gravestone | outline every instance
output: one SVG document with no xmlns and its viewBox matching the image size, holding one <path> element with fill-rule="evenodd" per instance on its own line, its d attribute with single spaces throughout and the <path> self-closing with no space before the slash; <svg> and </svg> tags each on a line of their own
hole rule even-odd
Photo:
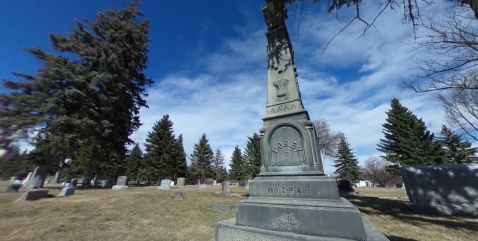
<svg viewBox="0 0 478 241">
<path fill-rule="evenodd" d="M 79 179 L 75 178 L 71 180 L 71 186 L 73 187 L 77 187 L 78 180 Z"/>
<path fill-rule="evenodd" d="M 180 187 L 185 187 L 186 185 L 186 179 L 182 177 L 179 177 L 177 180 L 177 186 Z"/>
<path fill-rule="evenodd" d="M 62 182 L 61 185 L 64 187 L 66 184 L 66 182 Z"/>
<path fill-rule="evenodd" d="M 230 189 L 230 185 L 229 181 L 223 181 L 222 184 L 222 191 L 221 193 L 223 197 L 229 197 L 231 196 Z"/>
<path fill-rule="evenodd" d="M 161 186 L 161 182 L 163 181 L 159 180 L 157 184 L 157 186 Z"/>
<path fill-rule="evenodd" d="M 138 179 L 135 184 L 135 186 L 140 186 L 140 181 Z"/>
<path fill-rule="evenodd" d="M 447 165 L 411 166 L 402 166 L 400 170 L 410 202 L 408 203 L 401 203 L 401 207 L 402 211 L 418 213 L 441 215 L 449 215 L 478 216 L 478 164 L 451 164 Z"/>
<path fill-rule="evenodd" d="M 173 200 L 184 200 L 184 198 L 182 194 L 182 192 L 176 192 L 175 195 L 175 199 Z"/>
<path fill-rule="evenodd" d="M 95 179 L 91 180 L 91 184 L 94 188 L 95 187 L 97 186 L 99 182 L 98 179 Z"/>
<path fill-rule="evenodd" d="M 262 119 L 265 125 L 259 130 L 261 139 L 261 162 L 260 172 L 256 178 L 249 183 L 249 197 L 239 202 L 235 208 L 235 218 L 216 223 L 215 240 L 369 240 L 389 240 L 372 225 L 367 219 L 362 217 L 358 209 L 351 203 L 339 195 L 336 181 L 324 175 L 315 128 L 302 102 L 298 86 L 296 67 L 294 63 L 293 50 L 285 22 L 287 10 L 283 1 L 266 0 L 267 4 L 262 9 L 268 30 L 266 34 L 268 40 L 267 53 L 267 68 L 268 72 L 266 116 Z"/>
<path fill-rule="evenodd" d="M 30 179 L 33 173 L 34 172 L 29 172 L 27 176 L 22 182 L 22 184 L 23 184 L 27 183 Z"/>
<path fill-rule="evenodd" d="M 48 196 L 48 190 L 29 190 L 31 191 L 27 191 L 14 202 L 31 201 L 49 197 Z"/>
<path fill-rule="evenodd" d="M 114 190 L 119 190 L 126 189 L 128 188 L 127 183 L 128 185 L 128 178 L 125 176 L 119 176 L 117 180 L 116 186 L 115 184 L 112 188 Z"/>
<path fill-rule="evenodd" d="M 169 179 L 162 179 L 160 183 L 162 184 L 157 188 L 163 190 L 167 190 L 171 189 L 171 182 L 173 182 Z"/>
<path fill-rule="evenodd" d="M 64 187 L 60 193 L 57 197 L 63 197 L 71 195 L 75 195 L 74 194 L 76 190 L 76 188 L 74 187 L 65 187 L 65 189 Z"/>
<path fill-rule="evenodd" d="M 217 185 L 217 180 L 214 180 L 213 183 L 213 185 Z"/>
<path fill-rule="evenodd" d="M 208 188 L 208 185 L 204 184 L 200 184 L 199 187 L 199 189 L 204 189 Z"/>
<path fill-rule="evenodd" d="M 16 180 L 12 182 L 7 188 L 6 192 L 9 193 L 14 193 L 18 192 L 18 191 L 22 186 L 22 185 L 21 181 L 17 180 Z"/>
<path fill-rule="evenodd" d="M 66 183 L 65 186 L 66 188 L 70 188 L 71 187 L 71 183 Z"/>
<path fill-rule="evenodd" d="M 240 180 L 239 183 L 239 187 L 245 188 L 247 183 L 247 181 L 245 180 Z"/>
<path fill-rule="evenodd" d="M 205 184 L 208 185 L 213 185 L 213 181 L 215 181 L 211 178 L 207 178 L 206 180 L 205 178 Z"/>
<path fill-rule="evenodd" d="M 102 180 L 102 187 L 105 188 L 111 188 L 111 181 L 107 180 Z"/>
</svg>

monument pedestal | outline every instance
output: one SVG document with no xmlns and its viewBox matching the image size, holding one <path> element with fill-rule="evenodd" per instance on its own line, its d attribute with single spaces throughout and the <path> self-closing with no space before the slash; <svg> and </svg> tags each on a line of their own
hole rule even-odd
<svg viewBox="0 0 478 241">
<path fill-rule="evenodd" d="M 352 239 L 347 239 L 331 237 L 326 237 L 306 235 L 283 231 L 274 231 L 245 226 L 236 225 L 236 218 L 225 220 L 216 223 L 215 240 L 227 241 L 248 240 L 254 241 L 258 240 L 277 241 L 290 241 L 294 240 L 309 241 L 349 241 Z M 365 216 L 361 216 L 367 241 L 388 241 L 385 235 L 372 224 Z M 348 228 L 342 225 L 343 229 L 347 229 Z"/>
<path fill-rule="evenodd" d="M 235 210 L 235 219 L 226 220 L 216 223 L 216 240 L 322 240 L 326 241 L 353 240 L 377 240 L 384 241 L 389 240 L 365 218 L 354 205 L 340 196 L 336 181 L 324 175 L 316 129 L 302 103 L 298 85 L 293 51 L 285 22 L 287 11 L 282 1 L 266 0 L 267 4 L 262 8 L 268 31 L 266 35 L 268 39 L 268 81 L 266 115 L 263 119 L 265 125 L 260 129 L 261 147 L 261 164 L 259 176 L 249 182 L 249 198 L 238 203 Z M 240 186 L 246 187 L 245 182 L 241 181 Z"/>
<path fill-rule="evenodd" d="M 125 185 L 114 185 L 112 188 L 112 190 L 121 190 L 126 189 L 129 187 Z"/>
</svg>

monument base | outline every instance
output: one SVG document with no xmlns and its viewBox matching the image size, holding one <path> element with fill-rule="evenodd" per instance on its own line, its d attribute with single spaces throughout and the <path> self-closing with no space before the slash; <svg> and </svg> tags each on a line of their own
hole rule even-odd
<svg viewBox="0 0 478 241">
<path fill-rule="evenodd" d="M 401 211 L 406 212 L 421 214 L 427 214 L 449 216 L 459 215 L 462 216 L 469 216 L 478 217 L 478 204 L 450 204 L 446 205 L 438 204 L 419 204 L 404 202 L 400 203 Z"/>
<path fill-rule="evenodd" d="M 129 186 L 121 185 L 114 185 L 112 188 L 112 190 L 121 190 L 129 188 L 127 187 Z"/>
<path fill-rule="evenodd" d="M 346 239 L 327 237 L 313 236 L 294 233 L 290 232 L 274 231 L 244 226 L 236 225 L 236 218 L 225 220 L 216 223 L 215 238 L 216 241 L 225 241 L 248 240 L 256 240 L 260 241 L 264 240 L 285 241 L 297 240 L 306 241 L 347 241 L 351 239 Z M 389 239 L 379 230 L 364 216 L 362 216 L 362 220 L 367 238 L 367 241 L 389 241 Z M 344 230 L 348 227 L 344 226 Z"/>
<path fill-rule="evenodd" d="M 66 187 L 65 188 L 64 187 L 60 193 L 57 197 L 62 197 L 71 195 L 75 195 L 74 194 L 76 190 L 76 188 Z"/>
</svg>

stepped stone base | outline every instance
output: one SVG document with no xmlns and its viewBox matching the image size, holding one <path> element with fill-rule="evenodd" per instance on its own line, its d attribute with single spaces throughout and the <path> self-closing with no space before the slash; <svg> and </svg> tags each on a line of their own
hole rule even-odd
<svg viewBox="0 0 478 241">
<path fill-rule="evenodd" d="M 290 241 L 294 240 L 307 241 L 350 241 L 351 239 L 334 238 L 328 237 L 313 236 L 294 233 L 281 231 L 274 231 L 244 226 L 236 225 L 236 219 L 224 220 L 216 223 L 215 240 L 218 241 L 235 241 L 239 240 L 243 241 Z M 367 241 L 389 241 L 389 239 L 379 230 L 364 216 L 361 217 L 364 227 Z M 344 230 L 348 228 L 346 226 L 342 226 Z"/>
<path fill-rule="evenodd" d="M 121 190 L 129 188 L 127 187 L 129 186 L 121 185 L 114 185 L 112 188 L 112 190 Z"/>
</svg>

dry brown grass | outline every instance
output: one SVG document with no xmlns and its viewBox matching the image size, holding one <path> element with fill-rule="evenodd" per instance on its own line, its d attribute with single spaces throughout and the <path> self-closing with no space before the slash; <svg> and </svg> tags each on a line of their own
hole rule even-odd
<svg viewBox="0 0 478 241">
<path fill-rule="evenodd" d="M 214 204 L 223 204 L 234 205 L 246 197 L 248 190 L 232 186 L 231 192 L 237 195 L 230 198 L 223 198 L 220 194 L 220 186 L 199 189 L 195 186 L 172 190 L 159 190 L 155 187 L 131 187 L 126 190 L 109 190 L 101 189 L 77 190 L 74 196 L 59 198 L 51 198 L 20 203 L 12 202 L 23 193 L 3 193 L 8 182 L 0 182 L 0 240 L 161 240 L 214 240 L 215 222 L 235 217 L 233 211 L 215 210 L 210 207 Z M 395 189 L 358 188 L 362 199 L 349 199 L 382 231 L 392 240 L 408 241 L 415 240 L 478 240 L 478 219 L 448 218 L 399 213 L 397 200 L 378 199 L 378 196 L 406 198 L 405 190 Z M 185 197 L 183 201 L 174 201 L 174 193 L 179 190 Z M 58 186 L 50 185 L 50 194 L 58 194 Z"/>
</svg>

